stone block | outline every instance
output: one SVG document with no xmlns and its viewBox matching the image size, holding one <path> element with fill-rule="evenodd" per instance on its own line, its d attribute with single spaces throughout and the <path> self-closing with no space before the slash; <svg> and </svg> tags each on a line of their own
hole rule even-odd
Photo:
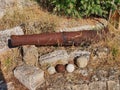
<svg viewBox="0 0 120 90">
<path fill-rule="evenodd" d="M 90 52 L 88 51 L 76 50 L 74 51 L 69 54 L 69 58 L 74 58 L 82 56 L 86 56 L 88 59 L 90 56 Z"/>
<path fill-rule="evenodd" d="M 56 50 L 56 51 L 46 54 L 40 57 L 39 60 L 40 65 L 43 65 L 41 66 L 46 65 L 44 66 L 49 65 L 53 65 L 53 66 L 57 64 L 67 64 L 68 62 L 68 57 L 69 57 L 68 53 L 64 50 Z"/>
<path fill-rule="evenodd" d="M 44 78 L 44 71 L 43 71 L 40 69 L 33 66 L 30 66 L 25 65 L 17 67 L 14 71 L 14 76 L 25 86 L 30 90 L 36 90 L 40 85 L 44 83 L 45 79 Z"/>
<path fill-rule="evenodd" d="M 37 47 L 34 46 L 36 45 L 25 45 L 27 46 L 23 46 L 23 59 L 24 61 L 27 65 L 36 66 L 38 62 L 38 52 Z"/>
</svg>

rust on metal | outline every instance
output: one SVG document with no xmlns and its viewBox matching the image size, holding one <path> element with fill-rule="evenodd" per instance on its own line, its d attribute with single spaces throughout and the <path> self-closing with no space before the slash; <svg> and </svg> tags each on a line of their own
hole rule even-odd
<svg viewBox="0 0 120 90">
<path fill-rule="evenodd" d="M 80 45 L 83 42 L 95 42 L 105 38 L 105 36 L 108 31 L 108 29 L 106 28 L 103 30 L 98 31 L 94 30 L 87 30 L 72 32 L 64 32 L 48 33 L 35 34 L 31 35 L 12 35 L 11 38 L 11 42 L 12 46 L 30 45 L 44 46 L 47 45 L 74 45 L 72 44 L 76 45 Z"/>
</svg>

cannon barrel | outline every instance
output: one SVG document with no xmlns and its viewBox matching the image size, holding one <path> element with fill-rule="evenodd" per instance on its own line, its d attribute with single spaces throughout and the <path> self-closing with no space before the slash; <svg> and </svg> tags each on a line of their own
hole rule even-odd
<svg viewBox="0 0 120 90">
<path fill-rule="evenodd" d="M 105 29 L 97 31 L 98 30 L 87 30 L 72 32 L 62 32 L 46 33 L 37 34 L 27 35 L 12 35 L 11 38 L 11 42 L 12 46 L 30 45 L 44 46 L 47 45 L 64 45 L 62 46 L 66 45 L 64 46 L 69 45 L 79 45 L 84 42 L 96 42 L 100 40 L 105 38 L 105 36 L 108 31 L 108 30 L 106 27 Z"/>
</svg>

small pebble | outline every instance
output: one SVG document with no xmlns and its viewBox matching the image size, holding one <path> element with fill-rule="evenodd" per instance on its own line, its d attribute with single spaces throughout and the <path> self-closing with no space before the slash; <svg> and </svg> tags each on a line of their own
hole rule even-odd
<svg viewBox="0 0 120 90">
<path fill-rule="evenodd" d="M 68 64 L 66 67 L 67 72 L 73 72 L 75 69 L 74 65 L 72 64 Z"/>
<path fill-rule="evenodd" d="M 91 79 L 91 81 L 98 81 L 99 80 L 97 76 L 95 75 L 93 75 Z"/>
<path fill-rule="evenodd" d="M 49 74 L 55 74 L 56 72 L 55 67 L 52 66 L 47 69 L 47 70 Z"/>
</svg>

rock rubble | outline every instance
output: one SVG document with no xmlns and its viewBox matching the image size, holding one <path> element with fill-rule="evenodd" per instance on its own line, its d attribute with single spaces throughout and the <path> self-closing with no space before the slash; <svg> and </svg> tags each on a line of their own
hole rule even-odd
<svg viewBox="0 0 120 90">
<path fill-rule="evenodd" d="M 27 46 L 22 46 L 22 50 L 23 50 L 21 54 L 23 55 L 22 58 L 24 62 L 21 66 L 17 66 L 14 71 L 14 76 L 25 86 L 29 89 L 32 90 L 39 90 L 39 89 L 42 85 L 44 89 L 44 83 L 48 83 L 45 85 L 48 85 L 47 90 L 92 90 L 118 90 L 120 89 L 119 78 L 120 72 L 118 68 L 109 68 L 109 70 L 105 70 L 101 69 L 95 70 L 95 71 L 89 68 L 88 69 L 89 62 L 91 59 L 91 53 L 90 51 L 80 50 L 76 50 L 68 53 L 66 50 L 56 50 L 52 52 L 42 55 L 39 56 L 37 47 L 33 45 L 25 45 Z M 14 34 L 21 35 L 23 35 L 24 34 L 22 29 L 19 27 L 15 27 L 15 28 L 8 30 L 0 31 L 0 54 L 4 52 L 3 51 L 11 50 L 8 46 L 8 39 L 10 39 L 10 36 Z M 109 49 L 105 47 L 106 48 L 101 48 L 93 50 L 93 53 L 96 57 L 95 61 L 106 58 L 106 57 L 109 53 Z M 58 69 L 54 68 L 58 65 L 61 65 L 59 64 L 63 65 L 62 71 L 57 71 L 61 69 L 61 67 L 58 67 Z M 74 69 L 72 66 L 67 69 L 69 64 L 71 64 L 75 66 Z M 47 78 L 46 74 L 49 73 L 48 77 Z M 35 64 L 39 64 L 39 68 L 37 65 Z M 61 76 L 59 78 L 59 75 L 63 75 Z M 7 87 L 8 86 L 10 88 L 8 83 Z M 53 76 L 53 78 L 50 77 Z M 56 81 L 53 80 L 57 79 L 56 80 Z M 13 88 L 12 85 L 11 88 Z M 1 89 L 1 85 L 0 87 Z"/>
</svg>

